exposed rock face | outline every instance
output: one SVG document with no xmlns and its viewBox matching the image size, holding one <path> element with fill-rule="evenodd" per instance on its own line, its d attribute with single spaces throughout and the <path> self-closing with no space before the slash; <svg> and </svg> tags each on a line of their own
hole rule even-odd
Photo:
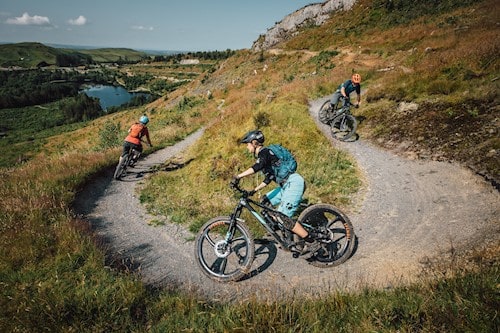
<svg viewBox="0 0 500 333">
<path fill-rule="evenodd" d="M 298 29 L 304 26 L 313 24 L 319 26 L 327 20 L 332 12 L 342 10 L 350 10 L 356 1 L 357 0 L 329 0 L 322 3 L 311 4 L 304 7 L 287 16 L 273 27 L 268 29 L 266 34 L 260 36 L 258 40 L 253 43 L 252 50 L 256 51 L 267 50 L 279 43 L 287 40 L 296 34 Z"/>
</svg>

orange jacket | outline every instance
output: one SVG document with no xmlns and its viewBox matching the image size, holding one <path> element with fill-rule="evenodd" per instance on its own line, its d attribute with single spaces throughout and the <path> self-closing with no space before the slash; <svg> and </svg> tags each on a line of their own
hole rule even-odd
<svg viewBox="0 0 500 333">
<path fill-rule="evenodd" d="M 141 145 L 141 137 L 146 136 L 147 141 L 150 146 L 151 144 L 148 128 L 144 125 L 140 123 L 136 123 L 132 125 L 128 131 L 128 135 L 125 139 L 125 141 L 132 143 L 132 144 Z"/>
</svg>

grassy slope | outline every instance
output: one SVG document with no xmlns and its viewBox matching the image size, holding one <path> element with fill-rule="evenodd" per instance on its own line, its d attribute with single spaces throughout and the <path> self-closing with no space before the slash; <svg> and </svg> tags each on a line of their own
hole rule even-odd
<svg viewBox="0 0 500 333">
<path fill-rule="evenodd" d="M 122 48 L 101 48 L 99 49 L 81 49 L 77 51 L 80 53 L 90 55 L 95 62 L 103 63 L 116 62 L 120 60 L 135 61 L 139 61 L 147 55 L 143 52 L 137 51 L 132 49 Z"/>
<path fill-rule="evenodd" d="M 333 80 L 338 83 L 352 71 L 360 72 L 365 79 L 363 84 L 365 105 L 355 113 L 363 120 L 360 132 L 379 144 L 396 150 L 413 158 L 426 158 L 457 161 L 482 174 L 495 184 L 499 183 L 500 148 L 498 114 L 499 69 L 500 65 L 498 54 L 500 46 L 497 24 L 500 17 L 500 9 L 496 1 L 483 1 L 472 7 L 465 6 L 434 16 L 426 16 L 411 20 L 411 24 L 396 24 L 397 20 L 404 21 L 420 8 L 410 5 L 393 16 L 379 7 L 375 10 L 361 4 L 369 2 L 364 1 L 351 12 L 349 20 L 343 19 L 344 14 L 336 15 L 330 22 L 287 43 L 288 48 L 302 47 L 317 50 L 333 49 L 342 51 L 342 55 L 331 72 Z M 404 108 L 404 103 L 417 103 L 418 108 Z M 428 8 L 431 13 L 437 12 L 439 7 L 434 4 Z M 385 1 L 373 1 L 381 4 Z"/>
<path fill-rule="evenodd" d="M 121 272 L 104 268 L 105 261 L 84 223 L 72 217 L 68 210 L 78 184 L 103 167 L 114 164 L 119 148 L 96 151 L 97 141 L 96 134 L 110 122 L 119 124 L 122 130 L 145 110 L 152 116 L 151 128 L 156 142 L 164 145 L 211 121 L 215 124 L 207 130 L 205 144 L 194 148 L 184 158 L 197 157 L 171 179 L 160 174 L 152 179 L 140 197 L 149 204 L 181 221 L 187 219 L 182 214 L 183 201 L 166 197 L 170 187 L 195 185 L 211 191 L 193 190 L 197 202 L 204 203 L 215 193 L 229 206 L 227 181 L 234 172 L 252 161 L 235 142 L 241 133 L 261 123 L 271 141 L 280 141 L 292 147 L 301 162 L 300 170 L 312 185 L 307 194 L 310 199 L 334 202 L 346 208 L 357 186 L 353 164 L 329 148 L 308 117 L 306 100 L 326 96 L 353 70 L 361 72 L 365 78 L 362 134 L 377 137 L 382 144 L 387 144 L 401 116 L 401 125 L 410 112 L 396 113 L 396 105 L 401 101 L 448 103 L 460 106 L 467 88 L 480 101 L 496 100 L 494 79 L 498 74 L 498 59 L 483 62 L 483 68 L 465 56 L 462 42 L 468 38 L 454 38 L 454 25 L 444 24 L 451 19 L 468 22 L 469 30 L 457 32 L 467 35 L 483 26 L 484 39 L 490 38 L 490 43 L 472 49 L 471 59 L 491 59 L 491 47 L 498 50 L 498 42 L 490 32 L 495 26 L 484 23 L 497 20 L 496 4 L 492 1 L 479 2 L 474 11 L 467 8 L 406 27 L 367 30 L 351 36 L 347 33 L 335 34 L 339 20 L 334 17 L 330 25 L 308 31 L 288 43 L 288 53 L 266 52 L 262 63 L 259 55 L 242 52 L 227 61 L 201 85 L 197 82 L 147 107 L 118 113 L 93 121 L 85 128 L 51 138 L 39 158 L 13 170 L 2 170 L 0 193 L 1 248 L 0 256 L 1 308 L 0 327 L 7 331 L 20 330 L 145 331 L 150 327 L 166 331 L 190 329 L 219 331 L 236 329 L 263 331 L 276 330 L 347 331 L 494 331 L 499 328 L 495 313 L 498 308 L 498 252 L 495 248 L 488 254 L 476 254 L 473 269 L 441 267 L 437 272 L 438 282 L 384 292 L 366 291 L 357 295 L 330 294 L 317 301 L 292 301 L 286 304 L 262 304 L 251 302 L 239 305 L 210 304 L 185 295 L 177 295 L 167 292 L 151 293 L 139 282 Z M 444 68 L 457 69 L 459 78 L 445 81 L 454 85 L 451 92 L 435 94 L 427 88 L 450 71 Z M 319 41 L 309 47 L 313 52 L 327 48 L 342 50 L 340 56 L 331 54 L 326 60 L 318 53 L 295 51 L 294 43 L 307 46 L 306 41 Z M 326 191 L 323 183 L 331 180 L 332 174 L 341 176 L 333 190 Z M 425 126 L 416 122 L 410 130 L 424 128 L 435 118 L 429 117 Z M 468 69 L 480 75 L 463 82 Z M 352 18 L 357 17 L 366 7 L 356 6 Z M 191 104 L 182 99 L 182 95 L 196 95 Z M 339 162 L 332 166 L 324 149 Z M 431 57 L 424 51 L 428 44 L 435 50 Z M 225 206 L 203 208 L 214 213 Z M 376 70 L 392 66 L 397 69 L 387 72 Z M 214 98 L 206 99 L 207 89 L 212 92 Z M 402 139 L 415 140 L 403 132 Z M 325 160 L 313 161 L 320 154 Z M 443 113 L 458 112 L 453 108 Z M 487 124 L 490 119 L 479 118 Z M 454 49 L 458 55 L 450 56 Z"/>
<path fill-rule="evenodd" d="M 0 64 L 2 67 L 15 66 L 23 67 L 27 68 L 36 66 L 43 61 L 44 61 L 50 64 L 55 64 L 57 55 L 61 53 L 61 51 L 44 45 L 40 43 L 19 43 L 15 44 L 0 44 Z"/>
<path fill-rule="evenodd" d="M 0 66 L 4 67 L 17 66 L 27 68 L 34 67 L 43 62 L 53 65 L 56 64 L 56 56 L 60 54 L 67 54 L 78 53 L 90 55 L 95 62 L 115 62 L 119 60 L 139 61 L 146 55 L 142 52 L 130 49 L 120 48 L 85 49 L 79 50 L 53 48 L 40 43 L 27 43 L 4 44 L 0 44 Z"/>
</svg>

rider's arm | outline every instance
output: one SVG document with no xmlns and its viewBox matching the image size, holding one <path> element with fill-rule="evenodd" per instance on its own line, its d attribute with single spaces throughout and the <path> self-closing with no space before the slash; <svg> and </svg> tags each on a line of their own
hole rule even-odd
<svg viewBox="0 0 500 333">
<path fill-rule="evenodd" d="M 347 94 L 345 90 L 345 87 L 342 85 L 340 92 L 341 92 L 342 96 L 346 97 L 347 98 L 348 98 Z"/>
<path fill-rule="evenodd" d="M 255 173 L 255 171 L 252 167 L 237 175 L 236 176 L 237 179 L 240 179 L 247 176 L 251 175 Z M 256 192 L 268 185 L 269 182 L 266 182 L 267 179 L 260 184 L 256 187 L 255 186 L 254 192 Z"/>
<path fill-rule="evenodd" d="M 148 145 L 151 147 L 152 147 L 152 143 L 151 142 L 148 128 L 145 128 L 145 134 L 147 141 Z"/>
<path fill-rule="evenodd" d="M 341 95 L 348 99 L 349 99 L 349 94 L 346 90 L 346 86 L 347 87 L 352 84 L 351 80 L 349 79 L 347 80 L 341 84 L 340 89 Z"/>
<path fill-rule="evenodd" d="M 356 90 L 355 90 L 357 94 L 357 106 L 359 106 L 361 101 L 361 89 L 359 83 L 356 87 Z"/>
<path fill-rule="evenodd" d="M 269 184 L 263 181 L 264 182 L 260 183 L 256 188 L 255 186 L 254 192 L 257 192 Z"/>
<path fill-rule="evenodd" d="M 255 173 L 255 171 L 251 166 L 250 168 L 241 173 L 236 176 L 236 178 L 240 179 L 247 176 Z"/>
</svg>

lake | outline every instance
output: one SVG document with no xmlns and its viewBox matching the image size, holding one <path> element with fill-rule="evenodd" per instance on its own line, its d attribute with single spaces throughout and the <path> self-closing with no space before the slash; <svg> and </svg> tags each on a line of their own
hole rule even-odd
<svg viewBox="0 0 500 333">
<path fill-rule="evenodd" d="M 131 93 L 121 86 L 103 85 L 94 85 L 90 86 L 87 86 L 81 91 L 88 96 L 98 98 L 102 109 L 106 111 L 109 107 L 118 106 L 129 102 L 133 97 L 142 95 L 149 96 L 149 94 L 145 93 Z"/>
</svg>

